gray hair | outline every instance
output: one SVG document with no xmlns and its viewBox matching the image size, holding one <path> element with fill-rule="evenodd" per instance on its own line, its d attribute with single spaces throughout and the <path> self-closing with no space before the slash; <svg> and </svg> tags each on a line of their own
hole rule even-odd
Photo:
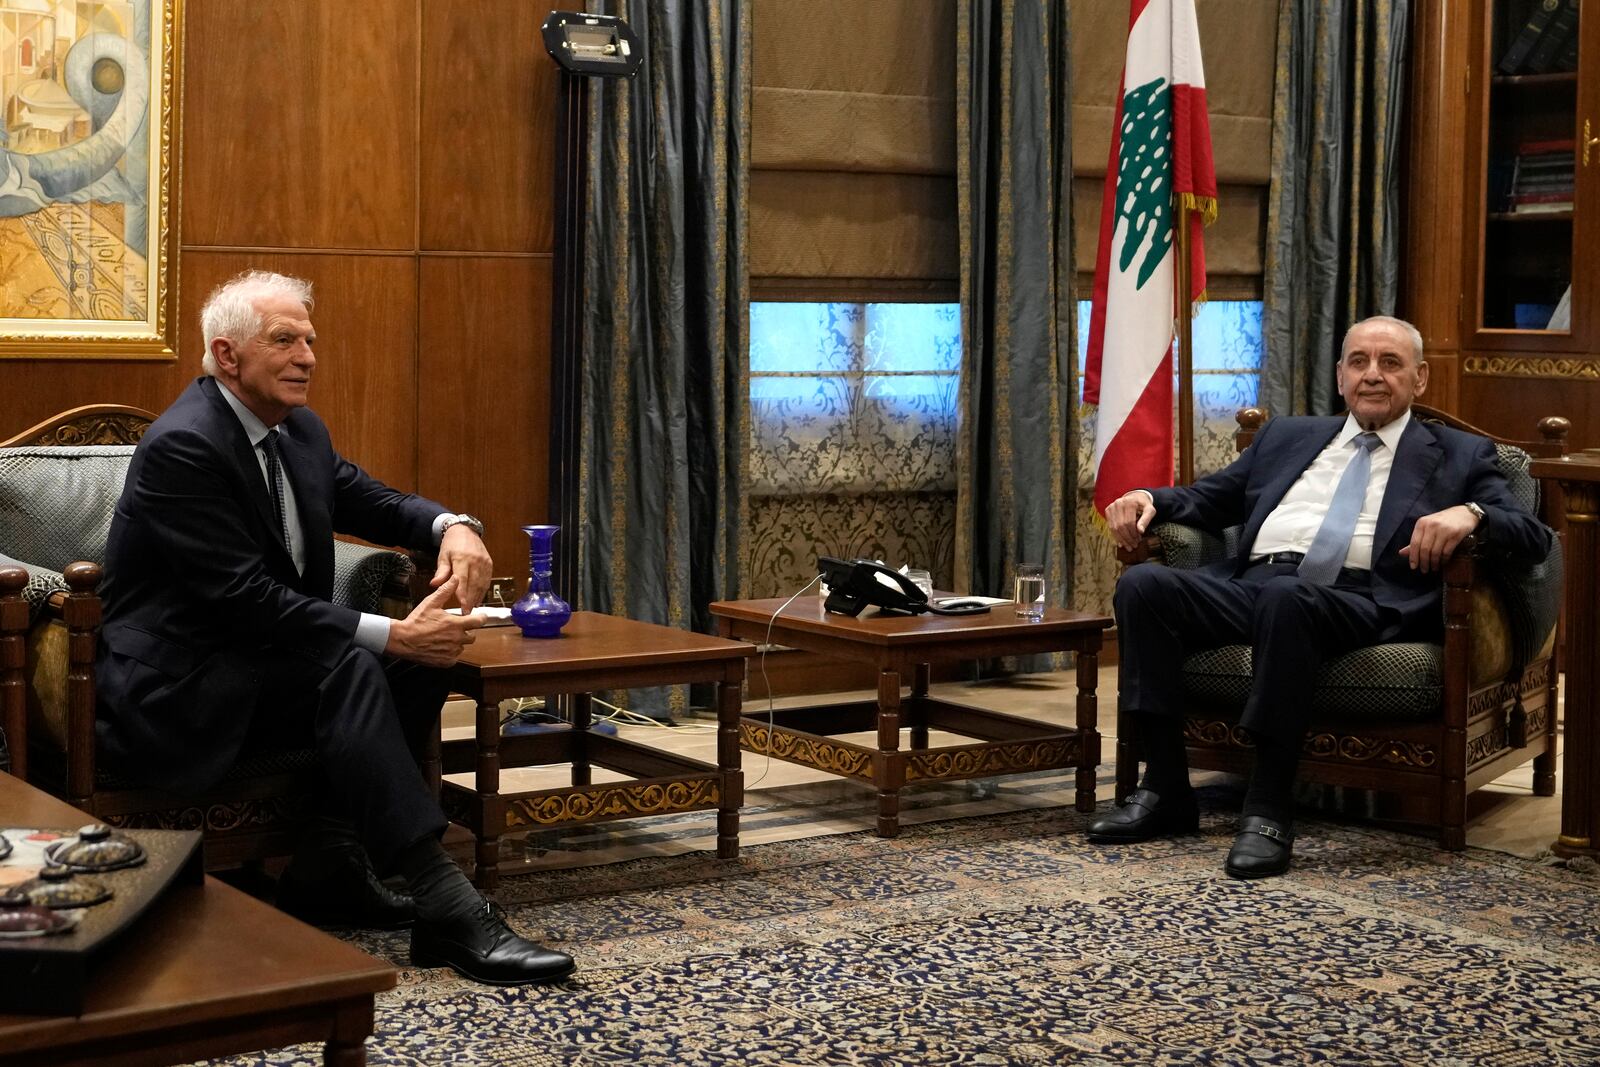
<svg viewBox="0 0 1600 1067">
<path fill-rule="evenodd" d="M 1347 350 L 1350 336 L 1356 329 L 1369 324 L 1388 324 L 1399 328 L 1405 333 L 1412 344 L 1415 364 L 1420 366 L 1424 361 L 1424 345 L 1422 336 L 1417 328 L 1408 321 L 1393 316 L 1383 315 L 1375 315 L 1354 323 L 1347 331 L 1341 346 L 1340 360 L 1342 361 Z"/>
<path fill-rule="evenodd" d="M 231 278 L 212 291 L 201 312 L 201 324 L 205 349 L 202 360 L 202 370 L 206 375 L 215 377 L 218 369 L 212 352 L 212 343 L 218 336 L 240 342 L 256 337 L 262 326 L 262 317 L 254 303 L 263 295 L 284 295 L 298 300 L 309 314 L 313 307 L 312 285 L 309 281 L 268 271 L 250 270 Z"/>
</svg>

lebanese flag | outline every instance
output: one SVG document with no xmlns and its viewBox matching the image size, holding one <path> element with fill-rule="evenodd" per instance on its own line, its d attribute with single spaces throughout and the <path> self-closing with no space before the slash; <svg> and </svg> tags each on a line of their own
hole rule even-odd
<svg viewBox="0 0 1600 1067">
<path fill-rule="evenodd" d="M 1177 313 L 1175 215 L 1179 205 L 1190 207 L 1192 297 L 1201 300 L 1207 287 L 1201 229 L 1216 219 L 1216 189 L 1203 70 L 1193 0 L 1131 0 L 1128 45 L 1116 110 L 1103 198 L 1083 401 L 1099 405 L 1095 449 L 1095 508 L 1100 512 L 1130 489 L 1171 485 L 1173 473 L 1172 347 Z"/>
</svg>

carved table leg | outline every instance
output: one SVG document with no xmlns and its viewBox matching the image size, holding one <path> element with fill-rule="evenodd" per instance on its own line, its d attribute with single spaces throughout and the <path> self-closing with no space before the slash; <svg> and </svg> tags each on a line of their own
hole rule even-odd
<svg viewBox="0 0 1600 1067">
<path fill-rule="evenodd" d="M 592 716 L 592 694 L 585 692 L 571 695 L 570 754 L 572 769 L 572 783 L 574 787 L 592 785 L 592 769 L 589 761 L 588 742 Z"/>
<path fill-rule="evenodd" d="M 1084 641 L 1085 647 L 1077 652 L 1077 689 L 1076 722 L 1079 738 L 1079 759 L 1075 777 L 1076 791 L 1076 811 L 1087 813 L 1093 812 L 1100 750 L 1100 739 L 1097 728 L 1098 715 L 1097 690 L 1100 635 L 1098 631 Z"/>
<path fill-rule="evenodd" d="M 1600 681 L 1596 661 L 1600 654 L 1600 613 L 1595 601 L 1600 595 L 1600 483 L 1569 481 L 1563 483 L 1566 491 L 1566 607 L 1567 611 L 1562 801 L 1560 833 L 1551 850 L 1559 856 L 1600 855 L 1600 767 L 1600 724 L 1595 721 L 1600 704 L 1594 688 Z"/>
<path fill-rule="evenodd" d="M 718 811 L 717 855 L 723 859 L 733 859 L 738 857 L 740 809 L 743 801 L 743 780 L 739 732 L 742 704 L 741 694 L 745 665 L 742 659 L 728 665 L 725 676 L 717 685 L 717 762 L 721 775 L 721 800 Z"/>
<path fill-rule="evenodd" d="M 479 890 L 486 894 L 491 894 L 497 885 L 498 839 L 503 829 L 504 816 L 498 803 L 500 760 L 498 751 L 500 735 L 499 710 L 498 702 L 479 700 L 475 734 L 477 760 L 475 783 L 480 814 L 480 825 L 476 849 L 476 867 L 474 881 Z"/>
<path fill-rule="evenodd" d="M 931 665 L 927 663 L 918 663 L 914 670 L 910 702 L 907 708 L 910 731 L 910 745 L 913 750 L 926 750 L 928 746 L 928 730 L 925 703 L 929 690 L 931 678 Z"/>
<path fill-rule="evenodd" d="M 903 785 L 905 772 L 904 755 L 899 750 L 899 734 L 901 722 L 901 680 L 898 671 L 885 669 L 879 675 L 878 712 L 878 754 L 875 778 L 878 789 L 877 833 L 881 837 L 893 838 L 899 834 L 899 792 Z"/>
</svg>

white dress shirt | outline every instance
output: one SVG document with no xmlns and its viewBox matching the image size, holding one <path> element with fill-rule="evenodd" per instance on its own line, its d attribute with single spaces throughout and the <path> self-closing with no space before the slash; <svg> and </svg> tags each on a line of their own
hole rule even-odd
<svg viewBox="0 0 1600 1067">
<path fill-rule="evenodd" d="M 1355 454 L 1354 440 L 1363 430 L 1351 415 L 1338 434 L 1306 469 L 1264 521 L 1249 552 L 1251 560 L 1280 552 L 1306 553 L 1324 519 L 1341 476 Z M 1396 449 L 1411 417 L 1409 410 L 1376 431 L 1383 445 L 1372 450 L 1369 482 L 1343 566 L 1350 569 L 1371 570 L 1375 525 L 1393 465 Z"/>
</svg>

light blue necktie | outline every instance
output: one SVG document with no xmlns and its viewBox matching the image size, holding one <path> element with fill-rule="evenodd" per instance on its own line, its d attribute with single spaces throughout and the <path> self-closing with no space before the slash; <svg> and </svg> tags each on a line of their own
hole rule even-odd
<svg viewBox="0 0 1600 1067">
<path fill-rule="evenodd" d="M 1298 574 L 1307 581 L 1324 585 L 1332 584 L 1343 566 L 1366 493 L 1371 469 L 1371 452 L 1382 443 L 1377 434 L 1369 431 L 1361 433 L 1354 439 L 1358 447 L 1343 473 L 1334 493 L 1323 521 L 1298 568 Z"/>
</svg>

